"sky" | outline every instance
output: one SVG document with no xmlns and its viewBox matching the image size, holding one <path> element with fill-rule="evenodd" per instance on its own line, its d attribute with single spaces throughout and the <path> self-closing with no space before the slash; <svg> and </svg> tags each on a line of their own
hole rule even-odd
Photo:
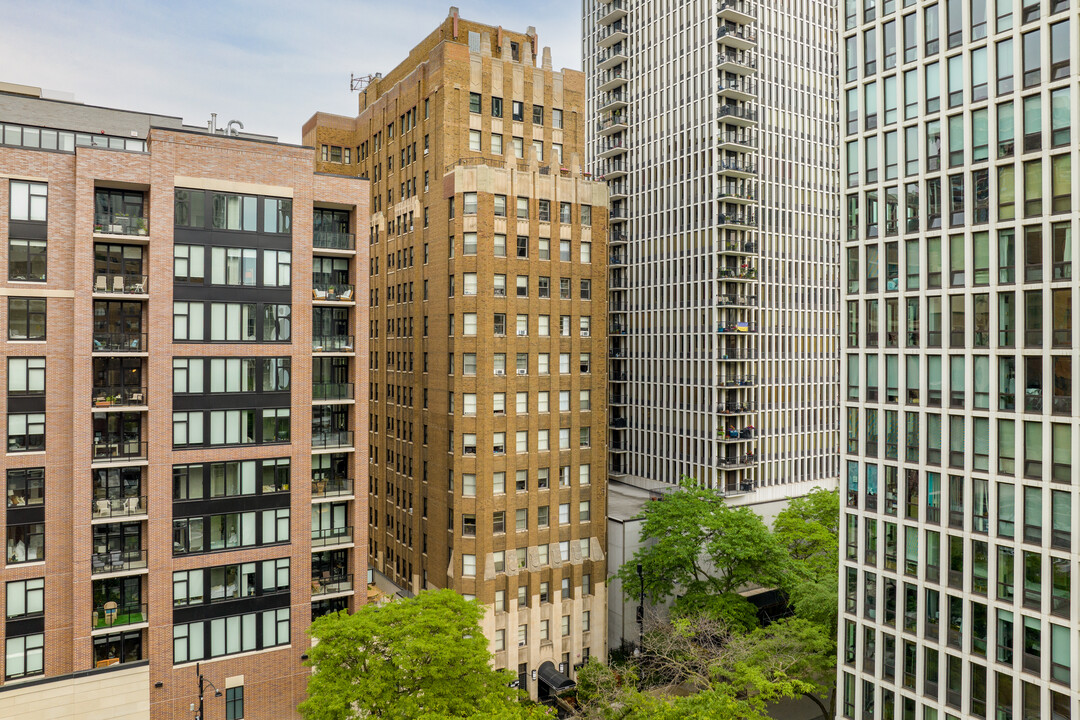
<svg viewBox="0 0 1080 720">
<path fill-rule="evenodd" d="M 521 0 L 216 0 L 66 0 L 29 1 L 0 0 L 0 80 L 74 94 L 76 102 L 181 117 L 189 125 L 204 125 L 215 111 L 220 127 L 234 118 L 244 122 L 245 131 L 276 136 L 284 142 L 300 143 L 301 126 L 316 110 L 355 116 L 358 101 L 349 88 L 350 75 L 385 74 L 407 57 L 408 51 L 441 23 L 455 1 L 463 18 L 522 32 L 531 25 L 536 28 L 541 46 L 551 46 L 553 67 L 581 69 L 581 0 L 547 0 L 542 10 Z"/>
</svg>

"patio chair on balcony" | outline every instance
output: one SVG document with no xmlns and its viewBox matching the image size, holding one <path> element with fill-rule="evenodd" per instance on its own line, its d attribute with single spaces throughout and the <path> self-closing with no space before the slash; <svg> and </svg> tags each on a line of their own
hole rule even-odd
<svg viewBox="0 0 1080 720">
<path fill-rule="evenodd" d="M 110 570 L 118 570 L 123 569 L 123 555 L 122 551 L 109 551 L 109 564 Z"/>
<path fill-rule="evenodd" d="M 339 295 L 338 299 L 342 301 L 351 301 L 353 296 L 353 289 L 349 288 L 344 292 Z"/>
<path fill-rule="evenodd" d="M 328 294 L 326 290 L 317 289 L 313 289 L 313 296 L 314 300 L 327 300 Z"/>
<path fill-rule="evenodd" d="M 106 517 L 110 515 L 110 504 L 108 499 L 100 499 L 95 502 L 97 516 Z"/>
<path fill-rule="evenodd" d="M 104 293 L 108 292 L 108 279 L 105 275 L 100 275 L 95 278 L 94 291 L 100 293 Z"/>
<path fill-rule="evenodd" d="M 130 497 L 126 499 L 125 508 L 126 513 L 130 515 L 137 514 L 140 512 L 140 497 Z"/>
<path fill-rule="evenodd" d="M 91 557 L 92 563 L 92 572 L 105 572 L 105 558 L 101 555 L 96 554 Z"/>
<path fill-rule="evenodd" d="M 117 275 L 113 277 L 113 285 L 112 292 L 122 294 L 125 290 L 124 279 L 122 275 Z"/>
<path fill-rule="evenodd" d="M 131 404 L 140 405 L 144 403 L 144 394 L 141 392 L 132 392 L 130 395 Z"/>
</svg>

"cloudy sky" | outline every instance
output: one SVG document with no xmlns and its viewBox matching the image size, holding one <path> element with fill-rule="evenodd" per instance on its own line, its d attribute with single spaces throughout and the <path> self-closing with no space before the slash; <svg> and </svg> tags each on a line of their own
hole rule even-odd
<svg viewBox="0 0 1080 720">
<path fill-rule="evenodd" d="M 554 66 L 580 69 L 580 0 L 549 0 L 539 6 L 517 0 L 398 0 L 389 2 L 370 0 L 41 0 L 5 3 L 0 28 L 0 80 L 72 93 L 78 102 L 182 117 L 189 124 L 204 125 L 212 111 L 218 113 L 219 124 L 238 118 L 248 131 L 279 136 L 282 141 L 299 142 L 301 124 L 316 110 L 355 115 L 356 95 L 349 92 L 349 76 L 389 71 L 448 15 L 449 6 L 456 1 L 462 17 L 519 31 L 535 25 L 542 46 L 551 46 Z"/>
</svg>

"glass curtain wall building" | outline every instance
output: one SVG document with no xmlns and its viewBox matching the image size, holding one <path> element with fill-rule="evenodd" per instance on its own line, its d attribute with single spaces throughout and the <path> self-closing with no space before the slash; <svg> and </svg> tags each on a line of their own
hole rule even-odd
<svg viewBox="0 0 1080 720">
<path fill-rule="evenodd" d="M 847 718 L 1071 718 L 1077 711 L 1077 609 L 1074 596 L 1076 490 L 1071 486 L 1078 420 L 1072 400 L 1076 346 L 1071 323 L 1075 298 L 1070 239 L 1078 217 L 1074 186 L 1079 10 L 1076 0 L 846 0 L 842 5 L 845 303 L 843 497 L 839 712 Z"/>
</svg>

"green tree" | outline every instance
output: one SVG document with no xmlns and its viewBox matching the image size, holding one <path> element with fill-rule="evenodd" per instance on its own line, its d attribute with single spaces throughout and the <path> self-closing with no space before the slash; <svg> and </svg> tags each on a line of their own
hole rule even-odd
<svg viewBox="0 0 1080 720">
<path fill-rule="evenodd" d="M 664 496 L 662 500 L 645 505 L 641 536 L 644 547 L 617 572 L 626 594 L 634 597 L 639 586 L 636 565 L 642 565 L 646 593 L 655 601 L 663 601 L 679 592 L 674 608 L 677 614 L 709 613 L 724 618 L 731 624 L 753 627 L 753 607 L 737 592 L 749 585 L 778 586 L 786 571 L 787 553 L 757 514 L 749 508 L 730 508 L 716 492 L 689 478 L 684 478 L 678 491 Z"/>
<path fill-rule="evenodd" d="M 791 559 L 790 570 L 783 578 L 781 585 L 799 616 L 819 623 L 835 632 L 838 614 L 839 538 L 839 492 L 816 489 L 805 496 L 791 500 L 786 508 L 779 513 L 774 523 L 774 535 L 787 551 Z"/>
<path fill-rule="evenodd" d="M 475 719 L 497 717 L 518 720 L 553 717 L 546 708 L 521 704 L 525 694 L 508 686 L 516 678 L 508 671 L 495 671 L 491 666 L 491 654 L 479 624 L 485 610 L 474 601 L 467 601 L 452 590 L 422 591 L 414 599 L 393 601 L 382 605 L 366 605 L 352 615 L 340 613 L 323 616 L 312 624 L 310 633 L 318 642 L 311 648 L 308 664 L 315 669 L 308 683 L 308 698 L 298 707 L 306 720 L 351 720 L 355 718 L 464 718 Z"/>
</svg>

